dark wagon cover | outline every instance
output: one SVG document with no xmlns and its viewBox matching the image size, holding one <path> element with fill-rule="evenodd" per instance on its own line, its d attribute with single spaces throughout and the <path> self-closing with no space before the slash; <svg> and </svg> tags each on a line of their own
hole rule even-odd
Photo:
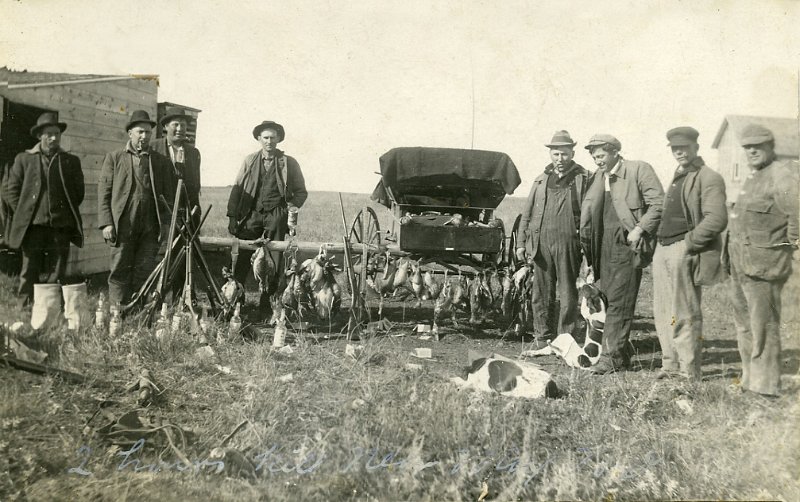
<svg viewBox="0 0 800 502">
<path fill-rule="evenodd" d="M 500 152 L 462 149 L 415 147 L 402 147 L 390 150 L 380 157 L 381 180 L 372 195 L 372 199 L 391 209 L 399 226 L 398 244 L 401 250 L 423 254 L 435 252 L 449 254 L 470 253 L 495 254 L 502 251 L 505 236 L 501 221 L 493 218 L 493 212 L 507 194 L 512 194 L 521 181 L 515 165 L 508 155 Z"/>
</svg>

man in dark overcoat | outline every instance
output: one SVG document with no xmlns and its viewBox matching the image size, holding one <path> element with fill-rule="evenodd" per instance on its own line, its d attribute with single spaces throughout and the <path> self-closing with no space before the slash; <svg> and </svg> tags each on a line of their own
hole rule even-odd
<svg viewBox="0 0 800 502">
<path fill-rule="evenodd" d="M 40 141 L 32 148 L 17 155 L 4 188 L 4 198 L 14 211 L 7 237 L 7 245 L 13 249 L 21 248 L 22 260 L 19 282 L 18 295 L 26 302 L 32 299 L 34 283 L 39 282 L 40 273 L 47 273 L 46 283 L 57 283 L 63 281 L 69 256 L 70 242 L 81 248 L 83 244 L 82 222 L 79 207 L 84 198 L 85 185 L 80 160 L 60 147 L 61 135 L 67 127 L 67 123 L 59 122 L 55 113 L 47 112 L 40 116 L 30 133 Z"/>
<path fill-rule="evenodd" d="M 129 302 L 132 293 L 139 288 L 154 269 L 162 235 L 162 227 L 169 224 L 169 207 L 163 206 L 162 197 L 168 204 L 175 194 L 168 194 L 171 186 L 171 166 L 168 159 L 149 149 L 149 141 L 155 124 L 146 111 L 138 110 L 133 112 L 126 128 L 129 140 L 124 148 L 106 154 L 98 182 L 98 226 L 106 242 L 112 247 L 110 271 L 108 279 L 110 301 L 114 304 Z"/>
</svg>

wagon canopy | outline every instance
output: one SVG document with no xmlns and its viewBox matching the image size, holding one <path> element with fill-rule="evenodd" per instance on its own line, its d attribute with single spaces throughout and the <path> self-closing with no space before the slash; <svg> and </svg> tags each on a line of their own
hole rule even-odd
<svg viewBox="0 0 800 502">
<path fill-rule="evenodd" d="M 423 147 L 402 147 L 391 149 L 380 157 L 381 180 L 372 194 L 372 199 L 390 208 L 392 199 L 397 203 L 427 205 L 496 208 L 507 194 L 512 194 L 521 181 L 515 165 L 507 154 L 492 151 Z"/>
</svg>

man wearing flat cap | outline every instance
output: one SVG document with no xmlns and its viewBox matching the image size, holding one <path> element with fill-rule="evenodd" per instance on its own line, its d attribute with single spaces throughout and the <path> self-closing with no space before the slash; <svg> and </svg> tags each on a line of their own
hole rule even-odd
<svg viewBox="0 0 800 502">
<path fill-rule="evenodd" d="M 277 144 L 285 139 L 285 133 L 282 125 L 272 121 L 264 121 L 253 129 L 253 137 L 261 144 L 261 149 L 245 157 L 231 191 L 227 208 L 230 234 L 241 239 L 257 239 L 263 237 L 270 240 L 283 240 L 288 230 L 288 215 L 290 210 L 295 211 L 303 205 L 308 195 L 301 169 L 297 161 L 277 148 Z M 234 275 L 239 282 L 244 283 L 249 271 L 249 258 L 253 252 L 243 252 L 236 264 Z M 279 277 L 276 277 L 261 298 L 260 304 L 266 314 L 270 308 L 268 297 L 277 290 Z M 277 270 L 282 270 L 282 254 L 278 254 L 277 259 L 273 258 L 278 267 Z"/>
<path fill-rule="evenodd" d="M 61 135 L 67 127 L 67 123 L 59 122 L 55 113 L 48 112 L 41 115 L 30 133 L 40 141 L 32 148 L 17 155 L 4 188 L 3 197 L 14 211 L 6 241 L 11 249 L 21 248 L 22 260 L 19 281 L 18 294 L 24 302 L 31 302 L 33 293 L 33 284 L 39 282 L 40 273 L 47 273 L 46 283 L 62 282 L 65 275 L 71 242 L 81 248 L 83 244 L 82 222 L 79 207 L 84 198 L 85 186 L 80 160 L 60 148 Z"/>
<path fill-rule="evenodd" d="M 780 323 L 782 288 L 792 271 L 792 256 L 798 247 L 800 232 L 798 228 L 799 211 L 798 202 L 798 166 L 796 162 L 776 160 L 774 134 L 762 125 L 750 124 L 743 129 L 740 138 L 750 169 L 731 211 L 727 237 L 727 253 L 723 253 L 723 265 L 729 268 L 731 276 L 730 293 L 743 371 L 741 382 L 742 389 L 765 396 L 777 396 L 780 392 L 781 355 Z"/>
<path fill-rule="evenodd" d="M 679 375 L 690 380 L 700 380 L 701 374 L 703 316 L 701 308 L 701 287 L 716 284 L 724 278 L 720 263 L 721 253 L 721 234 L 727 226 L 727 215 L 725 185 L 722 177 L 706 165 L 699 155 L 698 131 L 690 127 L 678 127 L 667 131 L 668 144 L 678 165 L 663 201 L 661 220 L 656 233 L 658 243 L 653 259 L 653 298 L 654 320 L 662 352 L 662 368 L 656 378 L 664 378 Z"/>
<path fill-rule="evenodd" d="M 201 181 L 200 172 L 201 158 L 199 150 L 190 143 L 188 136 L 188 126 L 193 118 L 184 108 L 167 108 L 167 113 L 160 121 L 160 125 L 164 130 L 164 137 L 152 140 L 150 144 L 151 150 L 170 160 L 171 168 L 170 193 L 174 196 L 179 178 L 184 181 L 185 193 L 179 214 L 182 222 L 186 214 L 191 214 L 193 209 L 198 208 L 191 219 L 192 230 L 199 224 L 201 217 L 199 196 L 201 188 Z M 179 293 L 185 282 L 185 266 L 178 264 L 177 272 L 170 286 L 167 301 L 171 301 Z M 181 240 L 178 245 L 183 245 Z M 185 257 L 180 261 L 183 263 Z"/>
<path fill-rule="evenodd" d="M 515 251 L 518 259 L 523 261 L 528 251 L 534 267 L 533 309 L 534 313 L 534 330 L 537 343 L 542 343 L 558 334 L 569 333 L 574 335 L 576 327 L 578 295 L 575 285 L 580 266 L 581 252 L 578 232 L 580 220 L 580 208 L 588 186 L 589 172 L 573 160 L 575 143 L 566 130 L 556 131 L 550 142 L 544 145 L 549 149 L 551 161 L 534 181 L 523 211 L 520 226 L 520 240 Z M 554 311 L 556 290 L 559 296 L 560 308 L 557 318 Z"/>
<path fill-rule="evenodd" d="M 630 364 L 631 353 L 629 339 L 630 331 L 643 268 L 650 263 L 655 245 L 654 238 L 660 221 L 664 194 L 661 184 L 652 166 L 642 161 L 623 159 L 620 154 L 621 142 L 610 134 L 595 134 L 586 146 L 599 169 L 595 173 L 581 208 L 580 235 L 582 248 L 600 289 L 606 296 L 608 303 L 603 335 L 603 353 L 592 371 L 601 374 L 626 369 Z"/>
<path fill-rule="evenodd" d="M 169 208 L 163 205 L 162 198 L 169 204 L 174 195 L 169 193 L 171 185 L 171 168 L 168 158 L 150 150 L 149 142 L 155 122 L 151 120 L 146 111 L 138 110 L 133 112 L 125 129 L 129 137 L 126 147 L 106 154 L 98 182 L 98 226 L 106 242 L 112 247 L 110 271 L 108 279 L 109 297 L 112 304 L 127 303 L 154 269 L 162 235 L 162 227 L 169 224 Z"/>
</svg>

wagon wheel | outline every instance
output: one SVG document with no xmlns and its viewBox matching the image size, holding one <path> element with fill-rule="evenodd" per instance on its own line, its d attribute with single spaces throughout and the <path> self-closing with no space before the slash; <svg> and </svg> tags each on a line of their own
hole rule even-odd
<svg viewBox="0 0 800 502">
<path fill-rule="evenodd" d="M 500 241 L 500 246 L 497 252 L 493 253 L 486 253 L 483 258 L 482 263 L 484 267 L 502 267 L 506 254 L 506 248 L 505 229 L 502 220 L 498 220 L 500 224 L 499 227 L 502 233 Z"/>
<path fill-rule="evenodd" d="M 380 229 L 377 215 L 373 209 L 368 207 L 363 207 L 357 214 L 352 223 L 349 234 L 349 241 L 354 245 L 363 243 L 377 247 L 381 243 Z M 366 267 L 369 254 L 368 250 L 358 249 L 362 246 L 353 246 L 353 258 L 354 266 L 359 266 L 361 271 L 360 276 L 359 288 L 362 295 L 366 293 Z"/>
<path fill-rule="evenodd" d="M 513 224 L 509 242 L 508 253 L 508 262 L 512 268 L 512 270 L 517 270 L 520 265 L 519 261 L 516 256 L 516 252 L 517 244 L 519 240 L 520 225 L 521 219 L 521 214 L 518 214 Z"/>
</svg>

